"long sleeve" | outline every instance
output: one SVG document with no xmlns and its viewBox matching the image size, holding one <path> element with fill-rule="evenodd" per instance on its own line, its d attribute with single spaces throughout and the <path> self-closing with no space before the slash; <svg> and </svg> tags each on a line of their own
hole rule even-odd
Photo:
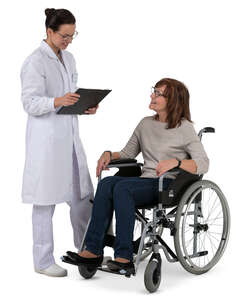
<svg viewBox="0 0 244 300">
<path fill-rule="evenodd" d="M 137 128 L 136 128 L 133 133 L 131 137 L 124 148 L 119 152 L 121 158 L 135 158 L 141 151 L 140 143 L 139 142 Z"/>
<path fill-rule="evenodd" d="M 207 173 L 207 172 L 209 168 L 209 160 L 202 144 L 193 126 L 190 122 L 187 123 L 189 124 L 185 127 L 183 135 L 184 145 L 185 150 L 190 156 L 192 160 L 194 160 L 197 166 L 197 174 L 202 174 Z"/>
<path fill-rule="evenodd" d="M 23 105 L 24 109 L 28 114 L 36 116 L 55 111 L 54 102 L 54 97 L 49 97 L 46 95 L 45 76 L 41 62 L 41 59 L 37 59 L 34 57 L 29 57 L 24 63 L 21 70 L 21 77 L 22 91 L 21 98 Z"/>
</svg>

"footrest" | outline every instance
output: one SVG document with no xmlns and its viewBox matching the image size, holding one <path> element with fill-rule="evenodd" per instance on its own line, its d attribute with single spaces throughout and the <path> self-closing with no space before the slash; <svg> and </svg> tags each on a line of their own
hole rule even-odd
<svg viewBox="0 0 244 300">
<path fill-rule="evenodd" d="M 135 276 L 135 273 L 133 272 L 123 270 L 117 271 L 113 271 L 108 268 L 109 267 L 101 266 L 103 267 L 98 267 L 98 270 L 105 272 L 106 272 L 119 275 L 124 275 L 125 277 L 130 278 L 131 275 Z"/>
<path fill-rule="evenodd" d="M 122 274 L 121 274 L 118 272 L 110 270 L 106 265 L 106 267 L 104 266 L 100 267 L 98 267 L 98 270 L 105 272 L 111 273 L 119 275 L 124 275 Z"/>
</svg>

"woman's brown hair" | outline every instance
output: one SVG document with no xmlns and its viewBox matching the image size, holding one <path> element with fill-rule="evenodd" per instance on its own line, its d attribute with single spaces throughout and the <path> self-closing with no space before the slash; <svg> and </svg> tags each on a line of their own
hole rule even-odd
<svg viewBox="0 0 244 300">
<path fill-rule="evenodd" d="M 181 82 L 177 80 L 169 78 L 164 78 L 156 83 L 155 88 L 159 88 L 163 86 L 167 86 L 166 87 L 163 94 L 167 101 L 167 107 L 166 105 L 167 113 L 167 117 L 166 121 L 168 124 L 167 129 L 175 128 L 180 126 L 183 119 L 185 119 L 192 122 L 190 113 L 189 102 L 190 95 L 188 90 L 186 86 Z M 156 114 L 154 118 L 158 119 L 158 114 Z"/>
</svg>

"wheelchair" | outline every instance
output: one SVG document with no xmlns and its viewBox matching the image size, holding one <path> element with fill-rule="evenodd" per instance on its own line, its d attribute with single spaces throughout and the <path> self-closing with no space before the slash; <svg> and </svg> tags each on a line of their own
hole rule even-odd
<svg viewBox="0 0 244 300">
<path fill-rule="evenodd" d="M 200 275 L 210 270 L 221 258 L 225 250 L 228 241 L 230 229 L 230 214 L 227 201 L 222 191 L 214 182 L 207 180 L 203 180 L 203 175 L 198 175 L 187 172 L 181 169 L 175 168 L 163 174 L 159 179 L 158 197 L 158 204 L 136 207 L 136 219 L 134 231 L 134 242 L 133 240 L 135 273 L 131 273 L 124 270 L 120 270 L 119 274 L 129 277 L 136 274 L 140 262 L 150 255 L 151 255 L 145 270 L 144 277 L 144 283 L 146 288 L 150 293 L 154 292 L 159 288 L 161 280 L 161 267 L 162 261 L 159 251 L 161 248 L 168 262 L 180 262 L 184 269 L 193 274 Z M 133 159 L 125 159 L 111 161 L 107 168 L 119 168 L 118 172 L 113 176 L 140 176 L 142 164 Z M 114 273 L 119 273 L 110 270 L 104 265 L 96 269 L 82 265 L 78 266 L 79 272 L 86 279 L 91 278 L 99 270 Z M 168 229 L 174 241 L 175 253 L 167 244 L 162 237 L 164 229 Z M 166 190 L 163 189 L 163 182 L 166 176 L 175 171 L 178 172 L 177 176 L 170 184 Z M 109 232 L 105 239 L 105 246 L 113 247 L 115 237 Z M 207 127 L 201 130 L 198 135 L 201 141 L 203 133 L 211 132 L 215 132 L 215 128 Z M 80 249 L 84 250 L 84 239 Z"/>
</svg>

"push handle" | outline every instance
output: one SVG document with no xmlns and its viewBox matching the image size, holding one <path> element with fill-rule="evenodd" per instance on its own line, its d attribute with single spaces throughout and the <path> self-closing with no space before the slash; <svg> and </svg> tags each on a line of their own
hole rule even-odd
<svg viewBox="0 0 244 300">
<path fill-rule="evenodd" d="M 215 133 L 215 128 L 211 127 L 206 127 L 202 129 L 201 129 L 198 134 L 198 135 L 201 141 L 203 133 Z"/>
<path fill-rule="evenodd" d="M 211 127 L 207 127 L 203 128 L 204 131 L 202 132 L 207 133 L 215 133 L 215 128 Z"/>
</svg>

